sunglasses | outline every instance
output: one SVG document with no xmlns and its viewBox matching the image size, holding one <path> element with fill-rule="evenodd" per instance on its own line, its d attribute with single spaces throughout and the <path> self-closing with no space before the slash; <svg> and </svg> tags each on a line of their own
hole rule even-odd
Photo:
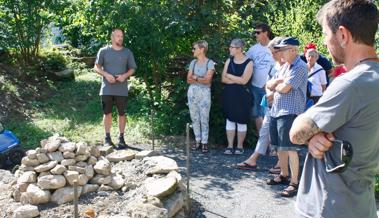
<svg viewBox="0 0 379 218">
<path fill-rule="evenodd" d="M 329 173 L 340 173 L 344 172 L 347 168 L 352 159 L 353 155 L 353 150 L 352 145 L 348 142 L 344 140 L 335 140 L 333 143 L 332 148 L 324 154 L 324 160 L 326 167 L 326 171 Z"/>
<path fill-rule="evenodd" d="M 254 34 L 257 35 L 258 35 L 264 31 L 254 31 Z"/>
</svg>

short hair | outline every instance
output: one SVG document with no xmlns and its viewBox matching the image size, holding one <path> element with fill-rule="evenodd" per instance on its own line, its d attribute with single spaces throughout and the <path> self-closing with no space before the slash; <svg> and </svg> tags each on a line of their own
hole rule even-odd
<svg viewBox="0 0 379 218">
<path fill-rule="evenodd" d="M 315 49 L 309 49 L 306 51 L 306 55 L 311 55 L 315 57 L 317 61 L 319 57 L 319 52 Z"/>
<path fill-rule="evenodd" d="M 242 51 L 245 45 L 246 44 L 244 40 L 239 38 L 235 38 L 237 39 L 233 39 L 230 44 L 236 46 L 234 47 L 238 47 L 242 49 Z"/>
<path fill-rule="evenodd" d="M 270 49 L 274 49 L 274 46 L 279 44 L 285 37 L 276 37 L 272 39 L 268 44 L 268 48 Z"/>
<path fill-rule="evenodd" d="M 200 48 L 204 48 L 204 52 L 205 54 L 208 50 L 208 45 L 207 41 L 203 40 L 199 40 L 195 42 L 191 45 L 194 46 L 196 45 Z"/>
<path fill-rule="evenodd" d="M 257 25 L 256 24 L 255 29 L 262 29 L 263 32 L 267 32 L 267 35 L 270 40 L 272 40 L 275 36 L 272 31 L 270 26 L 268 24 L 264 23 L 261 23 Z"/>
<path fill-rule="evenodd" d="M 112 37 L 115 31 L 121 31 L 124 36 L 124 32 L 123 29 L 119 28 L 115 28 L 114 29 L 113 28 L 111 33 Z"/>
<path fill-rule="evenodd" d="M 317 19 L 321 26 L 325 22 L 334 34 L 338 30 L 339 26 L 343 26 L 348 29 L 351 33 L 354 41 L 368 45 L 373 46 L 375 42 L 375 36 L 378 26 L 379 18 L 377 6 L 373 2 L 372 0 L 332 0 L 324 5 L 317 14 Z"/>
</svg>

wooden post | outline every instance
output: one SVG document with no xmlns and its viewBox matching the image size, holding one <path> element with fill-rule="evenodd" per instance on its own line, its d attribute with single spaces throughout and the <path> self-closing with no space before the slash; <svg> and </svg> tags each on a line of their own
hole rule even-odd
<svg viewBox="0 0 379 218">
<path fill-rule="evenodd" d="M 189 133 L 190 129 L 190 125 L 188 122 L 186 125 L 186 157 L 187 155 L 186 162 L 186 168 L 187 186 L 187 207 L 189 212 L 190 212 L 190 208 L 191 204 L 190 199 L 190 154 L 190 138 Z"/>
<path fill-rule="evenodd" d="M 73 182 L 74 186 L 73 184 L 74 192 L 74 202 L 73 200 L 74 206 L 74 218 L 79 218 L 78 209 L 78 182 L 79 181 L 75 180 Z"/>
<path fill-rule="evenodd" d="M 150 111 L 151 127 L 151 134 L 152 146 L 152 150 L 155 150 L 155 138 L 154 123 L 154 111 L 153 107 Z"/>
</svg>

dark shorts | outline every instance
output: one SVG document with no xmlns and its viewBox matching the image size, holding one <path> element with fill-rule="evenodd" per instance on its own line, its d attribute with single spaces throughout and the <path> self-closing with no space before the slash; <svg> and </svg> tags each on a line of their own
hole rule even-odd
<svg viewBox="0 0 379 218">
<path fill-rule="evenodd" d="M 103 112 L 104 114 L 108 114 L 112 113 L 113 104 L 115 104 L 118 112 L 119 116 L 121 116 L 125 115 L 125 111 L 127 104 L 127 100 L 128 100 L 127 96 L 118 96 L 102 95 L 101 97 Z"/>
<path fill-rule="evenodd" d="M 275 117 L 277 118 L 271 117 L 269 129 L 270 133 L 271 144 L 275 146 L 276 147 L 278 151 L 295 151 L 300 149 L 299 145 L 294 144 L 290 141 L 289 132 L 291 128 L 292 124 L 296 117 L 296 115 L 283 115 L 285 116 Z"/>
<path fill-rule="evenodd" d="M 263 118 L 265 114 L 264 111 L 263 106 L 262 108 L 261 103 L 262 99 L 265 94 L 265 89 L 263 88 L 256 87 L 252 85 L 250 87 L 251 92 L 253 96 L 252 114 L 252 117 L 255 118 Z"/>
</svg>

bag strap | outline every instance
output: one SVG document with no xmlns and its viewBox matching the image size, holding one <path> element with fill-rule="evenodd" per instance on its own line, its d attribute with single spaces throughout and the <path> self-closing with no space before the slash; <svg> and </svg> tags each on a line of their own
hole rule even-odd
<svg viewBox="0 0 379 218">
<path fill-rule="evenodd" d="M 323 71 L 322 67 L 321 69 L 319 69 L 308 76 L 308 78 L 310 78 L 316 74 L 317 73 L 321 71 L 322 69 Z"/>
<path fill-rule="evenodd" d="M 197 60 L 195 58 L 192 70 L 193 75 L 194 73 L 194 71 Z"/>
<path fill-rule="evenodd" d="M 195 58 L 192 70 L 193 74 L 194 72 L 195 66 L 197 62 L 197 58 L 196 60 Z M 206 64 L 206 73 L 208 70 L 208 65 L 210 61 L 209 57 L 208 60 Z"/>
</svg>

